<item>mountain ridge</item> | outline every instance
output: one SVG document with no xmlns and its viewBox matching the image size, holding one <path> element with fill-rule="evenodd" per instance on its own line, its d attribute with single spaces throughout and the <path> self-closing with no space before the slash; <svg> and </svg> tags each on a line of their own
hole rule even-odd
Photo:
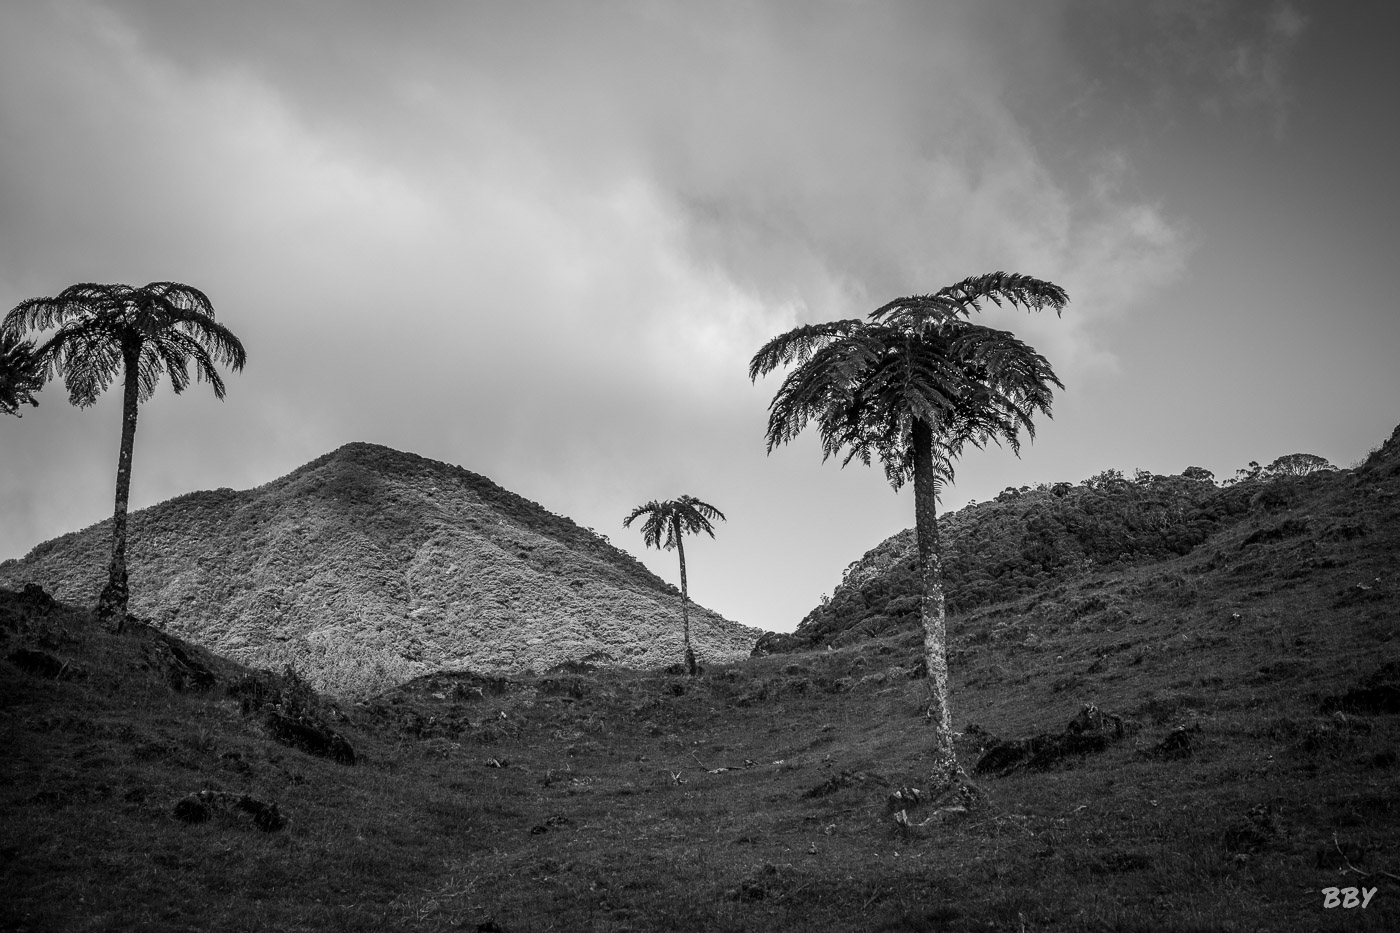
<svg viewBox="0 0 1400 933">
<path fill-rule="evenodd" d="M 275 479 L 241 493 L 227 488 L 189 493 L 132 514 L 129 550 L 133 613 L 236 660 L 266 669 L 292 664 L 319 689 L 341 696 L 361 696 L 440 668 L 510 673 L 574 660 L 658 668 L 681 658 L 679 592 L 598 535 L 470 470 L 378 445 L 354 441 Z M 111 520 L 39 544 L 21 559 L 0 563 L 0 585 L 40 584 L 63 601 L 90 603 L 103 582 Z M 715 661 L 746 654 L 759 633 L 694 605 L 696 655 Z"/>
</svg>

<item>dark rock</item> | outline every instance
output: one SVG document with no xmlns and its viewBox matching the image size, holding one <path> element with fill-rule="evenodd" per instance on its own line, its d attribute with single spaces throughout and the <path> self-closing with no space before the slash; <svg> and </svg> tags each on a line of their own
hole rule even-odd
<svg viewBox="0 0 1400 933">
<path fill-rule="evenodd" d="M 1337 712 L 1368 715 L 1400 713 L 1400 663 L 1389 662 L 1361 681 L 1359 685 L 1340 695 L 1327 697 L 1322 701 L 1321 708 L 1323 712 Z"/>
<path fill-rule="evenodd" d="M 886 812 L 906 811 L 920 805 L 923 801 L 923 794 L 919 789 L 907 786 L 901 786 L 889 794 L 886 799 Z"/>
<path fill-rule="evenodd" d="M 321 724 L 293 718 L 278 712 L 272 711 L 266 715 L 265 723 L 273 738 L 279 742 L 317 756 L 327 758 L 349 766 L 355 764 L 355 753 L 349 742 L 336 732 Z"/>
<path fill-rule="evenodd" d="M 173 816 L 182 822 L 193 824 L 207 822 L 217 814 L 246 818 L 257 828 L 264 832 L 272 832 L 284 827 L 287 821 L 275 804 L 268 804 L 250 796 L 210 790 L 205 790 L 187 796 L 176 803 L 173 809 Z"/>
<path fill-rule="evenodd" d="M 13 597 L 7 600 L 4 611 L 0 611 L 0 627 L 18 631 L 32 620 L 49 616 L 61 610 L 63 606 L 55 600 L 38 583 L 27 583 L 19 591 L 13 591 Z"/>
<path fill-rule="evenodd" d="M 531 835 L 539 835 L 547 832 L 551 829 L 571 824 L 571 819 L 561 815 L 556 815 L 548 818 L 542 823 L 532 827 L 529 831 Z"/>
<path fill-rule="evenodd" d="M 193 824 L 206 822 L 212 817 L 212 809 L 197 795 L 192 795 L 178 801 L 173 810 L 173 816 L 182 822 Z"/>
<path fill-rule="evenodd" d="M 1082 755 L 1101 751 L 1132 732 L 1131 725 L 1118 715 L 1101 711 L 1094 704 L 1086 704 L 1060 734 L 1042 734 L 1026 739 L 1001 741 L 994 744 L 982 755 L 974 769 L 976 773 L 1003 776 L 1017 769 L 1046 770 L 1058 762 L 1072 755 Z"/>
<path fill-rule="evenodd" d="M 1247 852 L 1256 852 L 1268 846 L 1278 835 L 1279 830 L 1271 810 L 1265 805 L 1256 805 L 1248 810 L 1241 819 L 1234 821 L 1222 832 L 1221 841 L 1222 845 L 1227 851 L 1240 853 Z"/>
<path fill-rule="evenodd" d="M 860 784 L 872 783 L 882 786 L 888 786 L 888 780 L 864 771 L 844 771 L 837 775 L 806 791 L 801 795 L 805 798 L 818 798 L 832 794 L 842 789 Z"/>
<path fill-rule="evenodd" d="M 1193 724 L 1189 726 L 1180 726 L 1174 729 L 1159 743 L 1147 752 L 1148 756 L 1169 760 L 1177 760 L 1189 757 L 1194 753 L 1194 738 L 1200 731 L 1200 724 Z"/>
<path fill-rule="evenodd" d="M 169 683 L 176 691 L 203 690 L 213 687 L 218 680 L 212 670 L 199 660 L 190 648 L 177 639 L 157 630 L 156 637 L 163 659 Z"/>
<path fill-rule="evenodd" d="M 34 649 L 20 648 L 8 655 L 6 660 L 24 672 L 47 679 L 68 680 L 83 676 L 85 671 L 68 661 L 62 660 L 48 653 Z"/>
</svg>

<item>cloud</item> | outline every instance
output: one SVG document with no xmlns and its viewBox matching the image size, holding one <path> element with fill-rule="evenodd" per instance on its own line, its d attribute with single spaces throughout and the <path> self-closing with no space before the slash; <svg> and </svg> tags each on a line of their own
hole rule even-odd
<svg viewBox="0 0 1400 933">
<path fill-rule="evenodd" d="M 1120 121 L 1151 129 L 1180 127 L 1202 113 L 1216 120 L 1239 117 L 1262 117 L 1277 138 L 1285 133 L 1293 98 L 1289 77 L 1290 66 L 1305 38 L 1310 20 L 1286 0 L 1275 0 L 1267 5 L 1239 0 L 1160 0 L 1139 4 L 1125 4 L 1104 0 L 1073 0 L 1062 5 L 1064 16 L 1056 24 L 1070 53 L 1063 61 L 1079 73 L 1079 97 L 1093 101 L 1085 110 L 1103 118 L 1105 110 L 1120 109 Z"/>
<path fill-rule="evenodd" d="M 300 3 L 180 4 L 73 1 L 6 9 L 0 42 L 0 299 L 13 303 L 81 281 L 183 280 L 203 288 L 250 352 L 223 405 L 199 392 L 159 397 L 142 411 L 133 502 L 137 507 L 192 488 L 260 483 L 348 440 L 370 440 L 465 464 L 579 519 L 624 512 L 632 489 L 764 499 L 741 472 L 761 462 L 764 408 L 772 387 L 749 385 L 745 364 L 765 339 L 800 322 L 862 315 L 887 300 L 1002 268 L 1062 283 L 1073 300 L 1063 319 L 989 310 L 986 322 L 1014 329 L 1056 361 L 1061 376 L 1115 365 L 1100 332 L 1180 273 L 1191 243 L 1180 221 L 1133 188 L 1130 152 L 1098 165 L 1097 185 L 1067 174 L 1012 100 L 1009 48 L 960 4 L 459 4 Z M 13 553 L 110 510 L 106 460 L 114 458 L 116 419 L 111 407 L 40 424 L 63 400 L 49 389 L 23 443 L 66 452 L 69 464 L 40 468 L 7 445 L 0 453 L 6 511 L 0 553 Z M 107 417 L 91 442 L 103 468 L 78 468 L 80 432 Z M 41 514 L 8 510 L 16 496 L 49 503 Z"/>
</svg>

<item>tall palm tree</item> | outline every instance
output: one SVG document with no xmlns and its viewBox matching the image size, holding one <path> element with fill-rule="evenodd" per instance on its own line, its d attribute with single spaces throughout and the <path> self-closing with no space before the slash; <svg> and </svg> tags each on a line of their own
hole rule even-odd
<svg viewBox="0 0 1400 933">
<path fill-rule="evenodd" d="M 636 508 L 623 522 L 623 527 L 629 527 L 638 517 L 647 516 L 641 530 L 646 546 L 669 550 L 677 549 L 679 556 L 686 670 L 691 676 L 695 676 L 698 669 L 691 643 L 688 607 L 688 592 L 683 537 L 687 532 L 693 534 L 704 532 L 714 537 L 712 519 L 727 520 L 718 509 L 686 494 L 678 499 L 662 501 L 653 500 Z"/>
<path fill-rule="evenodd" d="M 894 489 L 913 481 L 926 663 L 931 684 L 929 715 L 936 728 L 932 782 L 938 790 L 956 790 L 969 802 L 979 794 L 958 764 L 953 749 L 946 662 L 946 617 L 936 510 L 939 486 L 953 481 L 952 465 L 968 442 L 982 448 L 988 440 L 1006 441 L 1019 455 L 1020 431 L 1034 438 L 1033 414 L 1050 414 L 1053 386 L 1064 388 L 1045 359 L 1010 333 L 971 323 L 967 318 L 986 301 L 1037 310 L 1051 306 L 1059 313 L 1068 300 L 1064 290 L 1050 282 L 999 272 L 966 279 L 931 295 L 899 298 L 870 313 L 868 321 L 848 320 L 800 327 L 771 340 L 750 360 L 750 380 L 795 363 L 770 405 L 766 449 L 791 441 L 810 422 L 816 422 L 826 459 L 846 448 L 843 466 L 856 457 L 866 464 L 878 456 Z"/>
<path fill-rule="evenodd" d="M 129 595 L 126 563 L 127 513 L 138 403 L 151 398 L 163 374 L 168 373 L 173 389 L 180 394 L 190 383 L 189 366 L 193 363 L 196 379 L 210 382 L 216 397 L 223 399 L 226 390 L 215 364 L 221 362 L 241 371 L 247 359 L 243 345 L 231 331 L 215 321 L 214 309 L 204 292 L 175 282 L 156 282 L 137 289 L 126 285 L 76 284 L 54 297 L 33 298 L 20 303 L 5 318 L 0 330 L 16 336 L 26 329 L 57 331 L 33 353 L 46 372 L 63 376 L 71 403 L 83 407 L 91 406 L 115 378 L 123 380 L 123 425 L 117 472 L 112 551 L 107 582 L 98 599 L 98 615 L 119 632 L 125 620 Z"/>
<path fill-rule="evenodd" d="M 37 407 L 38 403 L 32 395 L 43 387 L 45 367 L 33 356 L 33 342 L 21 340 L 17 335 L 0 331 L 0 413 L 21 417 L 19 408 L 25 404 Z"/>
</svg>

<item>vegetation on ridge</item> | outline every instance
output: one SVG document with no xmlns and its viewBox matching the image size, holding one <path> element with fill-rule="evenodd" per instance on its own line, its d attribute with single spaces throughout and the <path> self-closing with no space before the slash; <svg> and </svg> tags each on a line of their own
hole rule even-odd
<svg viewBox="0 0 1400 933">
<path fill-rule="evenodd" d="M 1241 471 L 1242 476 L 1218 486 L 1189 469 L 1179 476 L 1162 476 L 1140 471 L 1130 480 L 1119 470 L 1106 470 L 1075 485 L 1065 483 L 1006 489 L 992 501 L 972 504 L 941 518 L 949 612 L 961 612 L 1043 591 L 1048 586 L 1110 569 L 1186 555 L 1251 516 L 1279 514 L 1323 490 L 1349 481 L 1333 468 L 1297 473 L 1274 469 L 1267 470 Z M 808 613 L 793 633 L 768 633 L 754 649 L 760 654 L 835 644 L 916 627 L 919 586 L 912 528 L 886 539 L 850 566 L 832 596 Z"/>
</svg>

